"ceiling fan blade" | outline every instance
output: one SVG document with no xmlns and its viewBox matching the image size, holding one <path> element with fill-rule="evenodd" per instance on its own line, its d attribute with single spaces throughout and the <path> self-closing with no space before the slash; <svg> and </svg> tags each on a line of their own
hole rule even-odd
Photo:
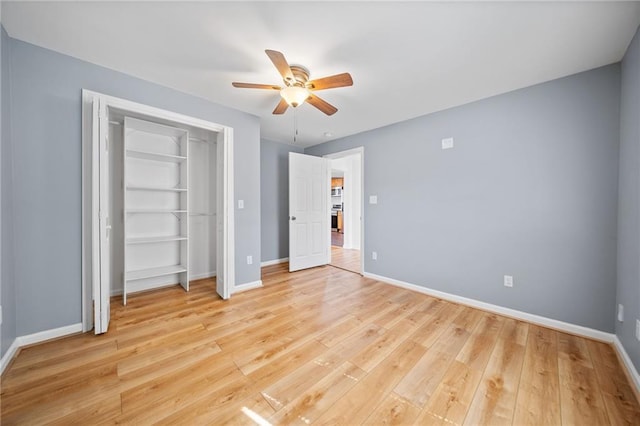
<svg viewBox="0 0 640 426">
<path fill-rule="evenodd" d="M 260 89 L 281 90 L 281 87 L 276 85 L 259 84 L 247 83 L 233 82 L 232 85 L 237 88 L 247 88 Z"/>
<path fill-rule="evenodd" d="M 351 76 L 348 72 L 339 74 L 310 81 L 306 84 L 309 89 L 316 90 L 321 90 L 342 87 L 349 86 L 353 86 L 353 81 Z"/>
<path fill-rule="evenodd" d="M 295 80 L 292 72 L 289 65 L 284 56 L 281 52 L 266 49 L 265 52 L 269 57 L 279 72 L 286 82 L 294 82 Z"/>
<path fill-rule="evenodd" d="M 273 109 L 273 114 L 279 115 L 280 114 L 285 114 L 283 113 L 287 110 L 288 106 L 287 102 L 286 102 L 282 97 L 274 110 Z"/>
<path fill-rule="evenodd" d="M 308 103 L 317 108 L 321 111 L 327 115 L 332 115 L 339 110 L 333 106 L 312 93 L 307 100 Z"/>
</svg>

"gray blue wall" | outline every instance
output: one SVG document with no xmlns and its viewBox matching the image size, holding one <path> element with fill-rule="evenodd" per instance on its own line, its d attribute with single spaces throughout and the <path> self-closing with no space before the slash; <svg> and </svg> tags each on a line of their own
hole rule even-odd
<svg viewBox="0 0 640 426">
<path fill-rule="evenodd" d="M 245 201 L 245 209 L 236 211 L 236 280 L 238 284 L 260 280 L 260 265 L 256 262 L 252 265 L 245 264 L 247 254 L 260 259 L 260 130 L 258 117 L 220 106 L 211 102 L 10 38 L 11 98 L 3 107 L 11 110 L 13 179 L 13 203 L 15 240 L 14 247 L 17 316 L 16 331 L 18 336 L 81 322 L 81 89 L 87 89 L 208 120 L 233 127 L 235 146 L 235 196 Z"/>
<path fill-rule="evenodd" d="M 288 152 L 303 152 L 303 148 L 297 146 L 280 143 L 262 139 L 260 152 L 261 164 L 261 262 L 285 258 L 289 256 L 288 209 Z"/>
<path fill-rule="evenodd" d="M 1 185 L 1 222 L 0 231 L 1 239 L 0 243 L 1 259 L 0 269 L 1 273 L 1 296 L 3 312 L 3 319 L 1 329 L 0 355 L 4 355 L 16 336 L 16 322 L 17 316 L 15 298 L 16 289 L 13 270 L 14 259 L 13 244 L 13 210 L 12 181 L 11 126 L 9 102 L 11 92 L 10 87 L 10 50 L 11 46 L 6 32 L 2 26 L 1 31 L 1 62 L 0 66 L 1 72 L 1 90 L 0 101 L 2 105 L 1 112 L 2 125 L 1 129 L 0 164 L 1 175 L 0 179 Z"/>
<path fill-rule="evenodd" d="M 620 64 L 615 64 L 348 137 L 306 149 L 306 154 L 321 155 L 364 145 L 365 207 L 365 271 L 371 273 L 470 298 L 608 332 L 614 331 L 613 315 L 615 300 L 620 76 Z M 441 150 L 441 138 L 454 137 L 455 149 Z M 503 287 L 504 274 L 514 275 L 514 288 Z M 367 204 L 369 195 L 378 195 L 378 205 Z M 378 261 L 371 261 L 371 251 L 378 252 Z"/>
<path fill-rule="evenodd" d="M 616 322 L 615 332 L 633 361 L 636 368 L 640 370 L 640 343 L 634 337 L 636 319 L 640 319 L 640 271 L 639 267 L 640 255 L 640 96 L 640 30 L 636 34 L 622 61 L 621 86 L 619 190 L 618 232 L 618 263 L 617 302 L 623 304 L 625 309 L 625 319 L 624 323 Z"/>
</svg>

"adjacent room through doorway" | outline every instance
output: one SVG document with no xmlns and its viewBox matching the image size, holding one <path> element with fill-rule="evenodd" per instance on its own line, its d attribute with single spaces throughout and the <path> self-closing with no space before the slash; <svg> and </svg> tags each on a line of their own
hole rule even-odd
<svg viewBox="0 0 640 426">
<path fill-rule="evenodd" d="M 358 151 L 348 151 L 330 156 L 331 184 L 331 265 L 347 270 L 358 273 L 362 272 L 360 251 L 362 236 L 361 224 L 362 208 L 362 154 Z"/>
</svg>

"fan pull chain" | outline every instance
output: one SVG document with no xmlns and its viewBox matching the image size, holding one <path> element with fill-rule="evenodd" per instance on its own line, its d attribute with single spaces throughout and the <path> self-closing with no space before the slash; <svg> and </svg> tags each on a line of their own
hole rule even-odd
<svg viewBox="0 0 640 426">
<path fill-rule="evenodd" d="M 294 145 L 297 141 L 298 129 L 297 108 L 294 108 L 293 111 L 294 122 L 293 123 L 294 126 L 293 131 L 293 141 Z"/>
</svg>

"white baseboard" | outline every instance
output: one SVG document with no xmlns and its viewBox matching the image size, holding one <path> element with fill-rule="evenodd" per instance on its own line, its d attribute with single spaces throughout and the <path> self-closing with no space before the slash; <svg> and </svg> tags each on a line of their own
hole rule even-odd
<svg viewBox="0 0 640 426">
<path fill-rule="evenodd" d="M 209 271 L 211 272 L 206 272 L 198 274 L 189 274 L 189 277 L 190 281 L 193 280 L 197 280 L 202 279 L 211 278 L 216 276 L 216 271 Z"/>
<path fill-rule="evenodd" d="M 82 323 L 78 323 L 67 326 L 35 333 L 28 335 L 17 337 L 0 361 L 0 375 L 16 354 L 19 349 L 26 346 L 69 335 L 82 332 Z"/>
<path fill-rule="evenodd" d="M 12 343 L 6 353 L 2 357 L 0 361 L 0 376 L 4 371 L 5 369 L 10 363 L 16 355 L 20 347 L 18 344 L 18 337 Z"/>
<path fill-rule="evenodd" d="M 289 261 L 289 257 L 285 257 L 285 258 L 278 259 L 261 262 L 261 267 L 269 266 L 278 264 L 285 263 Z"/>
<path fill-rule="evenodd" d="M 211 272 L 200 273 L 202 274 L 189 275 L 189 279 L 190 281 L 202 279 L 215 277 L 216 275 L 216 271 L 209 271 Z M 124 289 L 120 288 L 118 289 L 112 289 L 110 293 L 111 297 L 123 295 L 123 290 Z M 167 286 L 173 285 L 177 285 L 180 283 L 176 283 L 172 284 L 168 284 Z M 157 288 L 161 288 L 163 287 L 159 287 Z"/>
<path fill-rule="evenodd" d="M 634 365 L 624 347 L 616 334 L 614 336 L 613 344 L 618 353 L 618 354 L 627 370 L 635 386 L 637 394 L 640 394 L 640 375 Z"/>
<path fill-rule="evenodd" d="M 615 335 L 613 334 L 590 328 L 553 319 L 512 309 L 456 295 L 389 278 L 365 272 L 363 276 L 393 285 L 425 294 L 445 300 L 469 306 L 501 315 L 530 322 L 538 325 L 605 342 L 613 344 Z"/>
<path fill-rule="evenodd" d="M 256 281 L 242 284 L 234 286 L 234 287 L 231 292 L 233 294 L 253 289 L 263 287 L 263 285 L 262 280 L 258 280 Z"/>
</svg>

